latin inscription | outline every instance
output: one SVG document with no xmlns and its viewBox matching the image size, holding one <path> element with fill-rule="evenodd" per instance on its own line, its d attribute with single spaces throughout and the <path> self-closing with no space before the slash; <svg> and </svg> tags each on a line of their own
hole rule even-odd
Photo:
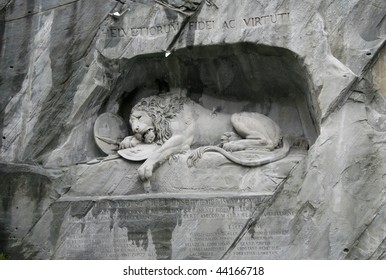
<svg viewBox="0 0 386 280">
<path fill-rule="evenodd" d="M 134 27 L 130 28 L 116 27 L 111 27 L 107 30 L 107 34 L 108 36 L 113 38 L 122 37 L 135 37 L 140 36 L 144 37 L 155 36 L 172 33 L 176 33 L 180 27 L 180 22 L 173 22 L 166 24 L 147 27 Z"/>
<path fill-rule="evenodd" d="M 261 15 L 238 19 L 229 19 L 224 21 L 220 21 L 212 19 L 202 19 L 190 21 L 187 24 L 185 28 L 187 32 L 198 31 L 224 31 L 230 29 L 240 29 L 259 28 L 268 25 L 285 24 L 290 22 L 290 12 L 284 12 L 282 13 L 276 13 L 265 15 Z M 107 37 L 112 38 L 135 37 L 154 37 L 171 34 L 176 34 L 181 27 L 181 22 L 175 21 L 167 23 L 151 26 L 140 26 L 128 27 L 112 26 L 103 30 Z"/>
<path fill-rule="evenodd" d="M 266 15 L 254 17 L 244 18 L 243 21 L 247 27 L 256 27 L 265 25 L 269 24 L 273 24 L 289 22 L 289 17 L 290 13 L 280 13 L 276 14 Z"/>
<path fill-rule="evenodd" d="M 277 244 L 276 239 L 278 238 L 287 237 L 290 231 L 286 230 L 268 231 L 260 229 L 259 231 L 255 232 L 253 238 L 246 238 L 239 243 L 237 248 L 231 254 L 237 258 L 242 256 L 247 257 L 262 257 L 267 256 L 265 257 L 271 256 L 269 257 L 279 256 L 280 252 L 282 248 Z"/>
<path fill-rule="evenodd" d="M 83 217 L 67 215 L 65 222 L 66 228 L 58 249 L 56 258 L 75 259 L 81 258 L 86 259 L 100 258 L 105 259 L 149 259 L 170 258 L 173 251 L 183 250 L 178 254 L 184 258 L 192 258 L 196 257 L 212 259 L 217 258 L 226 250 L 242 229 L 244 225 L 261 202 L 264 197 L 250 197 L 246 198 L 221 198 L 199 199 L 160 199 L 128 200 L 111 202 L 107 201 L 99 202 Z M 180 234 L 185 241 L 181 250 L 180 245 L 172 248 L 171 233 L 175 236 Z M 161 218 L 163 222 L 157 226 Z M 170 248 L 163 246 L 169 244 Z M 72 213 L 70 207 L 68 213 Z"/>
<path fill-rule="evenodd" d="M 240 213 L 237 214 L 244 217 L 230 221 L 226 227 L 213 232 L 199 233 L 193 233 L 190 239 L 185 242 L 185 247 L 188 248 L 190 256 L 210 258 L 216 259 L 222 256 L 221 253 L 225 253 L 238 235 L 244 230 L 249 218 L 247 216 L 251 217 L 251 212 L 247 211 L 248 215 L 243 215 Z M 282 249 L 280 241 L 289 237 L 289 229 L 280 228 L 273 230 L 267 230 L 263 228 L 256 228 L 252 235 L 247 233 L 243 239 L 238 243 L 236 248 L 232 251 L 231 256 L 235 258 L 280 258 L 280 253 Z M 282 210 L 266 212 L 263 216 L 269 219 L 292 219 L 296 212 L 288 208 Z"/>
<path fill-rule="evenodd" d="M 268 225 L 267 227 L 263 226 L 255 226 L 250 234 L 246 234 L 236 247 L 231 253 L 230 258 L 237 259 L 259 258 L 264 259 L 280 259 L 281 253 L 285 248 L 288 243 L 288 239 L 290 238 L 290 232 L 287 226 L 296 214 L 296 211 L 292 209 L 279 209 L 277 210 L 273 210 L 265 211 L 259 220 Z M 271 224 L 277 225 L 272 230 Z"/>
<path fill-rule="evenodd" d="M 56 258 L 75 259 L 81 258 L 92 259 L 96 258 L 107 259 L 132 259 L 191 258 L 218 259 L 225 253 L 233 242 L 245 228 L 245 226 L 258 208 L 263 198 L 258 197 L 238 198 L 182 199 L 154 199 L 117 201 L 111 202 L 107 201 L 99 202 L 83 217 L 68 215 L 65 221 L 65 230 L 58 247 Z M 289 230 L 283 227 L 272 230 L 256 227 L 253 233 L 248 232 L 231 253 L 232 258 L 260 258 L 279 257 L 281 249 L 281 241 L 289 236 Z M 288 220 L 292 219 L 295 214 L 291 208 L 265 212 L 260 218 L 275 222 Z M 174 240 L 184 240 L 179 244 L 173 244 L 171 232 Z M 163 246 L 168 243 L 170 247 Z"/>
<path fill-rule="evenodd" d="M 190 21 L 188 24 L 188 30 L 210 30 L 215 28 L 215 20 L 202 20 L 200 21 Z"/>
<path fill-rule="evenodd" d="M 185 233 L 184 244 L 183 242 L 184 253 L 187 258 L 219 259 L 241 232 L 247 222 L 252 216 L 259 204 L 257 199 L 250 198 L 237 200 L 232 206 L 225 201 L 218 200 L 203 204 L 197 207 L 195 211 L 184 213 L 182 221 L 182 228 L 190 225 L 196 230 Z"/>
</svg>

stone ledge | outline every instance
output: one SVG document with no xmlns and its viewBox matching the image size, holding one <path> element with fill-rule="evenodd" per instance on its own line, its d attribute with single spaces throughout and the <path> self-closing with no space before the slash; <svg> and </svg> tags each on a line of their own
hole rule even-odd
<svg viewBox="0 0 386 280">
<path fill-rule="evenodd" d="M 207 193 L 203 194 L 193 193 L 156 193 L 144 194 L 130 195 L 100 196 L 87 196 L 69 197 L 63 196 L 55 202 L 67 202 L 90 201 L 97 202 L 106 200 L 111 201 L 119 201 L 126 200 L 130 201 L 135 200 L 160 199 L 189 199 L 194 200 L 220 198 L 240 198 L 263 197 L 271 197 L 271 195 L 255 193 L 237 193 L 231 192 L 217 193 Z"/>
</svg>

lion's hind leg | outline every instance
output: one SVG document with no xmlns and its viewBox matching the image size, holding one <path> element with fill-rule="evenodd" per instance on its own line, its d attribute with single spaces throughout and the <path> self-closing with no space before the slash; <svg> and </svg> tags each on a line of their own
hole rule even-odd
<svg viewBox="0 0 386 280">
<path fill-rule="evenodd" d="M 278 125 L 272 120 L 266 116 L 258 113 L 252 112 L 240 112 L 232 115 L 231 120 L 233 126 L 235 130 L 243 139 L 234 142 L 233 144 L 229 143 L 228 147 L 224 147 L 224 149 L 230 148 L 232 150 L 259 149 L 266 149 L 271 150 L 275 149 L 278 145 L 280 141 L 281 137 L 281 131 Z"/>
</svg>

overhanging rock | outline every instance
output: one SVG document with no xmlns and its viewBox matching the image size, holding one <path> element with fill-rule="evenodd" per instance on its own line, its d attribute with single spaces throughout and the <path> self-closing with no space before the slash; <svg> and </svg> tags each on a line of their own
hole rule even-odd
<svg viewBox="0 0 386 280">
<path fill-rule="evenodd" d="M 331 0 L 327 1 L 229 1 L 127 1 L 28 1 L 16 0 L 0 4 L 0 79 L 0 199 L 0 252 L 12 259 L 385 259 L 386 245 L 385 211 L 386 137 L 385 71 L 386 2 L 382 0 L 362 1 Z M 128 149 L 131 155 L 145 150 L 148 144 L 158 146 L 141 161 L 129 161 L 116 154 L 117 149 Z"/>
</svg>

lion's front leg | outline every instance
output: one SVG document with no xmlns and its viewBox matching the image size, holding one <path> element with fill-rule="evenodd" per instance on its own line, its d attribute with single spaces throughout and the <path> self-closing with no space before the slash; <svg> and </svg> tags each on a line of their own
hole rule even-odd
<svg viewBox="0 0 386 280">
<path fill-rule="evenodd" d="M 148 158 L 139 168 L 138 171 L 139 176 L 142 181 L 146 181 L 150 179 L 152 177 L 155 166 L 157 162 L 156 160 Z"/>
<path fill-rule="evenodd" d="M 144 182 L 148 181 L 152 176 L 155 168 L 160 164 L 165 161 L 169 159 L 172 155 L 186 150 L 190 148 L 191 138 L 188 138 L 183 135 L 175 135 L 166 141 L 161 147 L 161 148 L 156 151 L 142 164 L 138 170 L 139 175 L 140 179 Z"/>
</svg>

